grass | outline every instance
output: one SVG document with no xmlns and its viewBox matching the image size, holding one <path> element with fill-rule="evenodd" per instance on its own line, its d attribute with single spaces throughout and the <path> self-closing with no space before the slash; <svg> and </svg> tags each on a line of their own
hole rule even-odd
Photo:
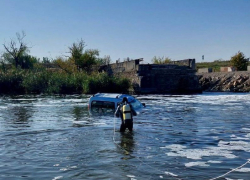
<svg viewBox="0 0 250 180">
<path fill-rule="evenodd" d="M 213 70 L 213 72 L 220 72 L 220 67 L 227 67 L 231 66 L 230 61 L 221 61 L 217 60 L 213 62 L 206 62 L 196 63 L 196 68 L 197 70 L 201 68 L 212 68 Z"/>
<path fill-rule="evenodd" d="M 6 72 L 0 72 L 0 94 L 42 94 L 40 93 L 49 94 L 90 94 L 99 92 L 116 93 L 123 93 L 128 91 L 131 85 L 129 80 L 121 77 L 109 76 L 105 73 L 97 73 L 87 74 L 83 72 L 78 72 L 70 74 L 60 71 L 51 72 L 44 69 L 34 70 L 10 70 Z"/>
</svg>

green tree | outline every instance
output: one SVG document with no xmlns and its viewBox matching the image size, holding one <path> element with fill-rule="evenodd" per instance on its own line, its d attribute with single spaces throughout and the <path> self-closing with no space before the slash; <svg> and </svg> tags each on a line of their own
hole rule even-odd
<svg viewBox="0 0 250 180">
<path fill-rule="evenodd" d="M 27 45 L 24 41 L 24 39 L 26 36 L 26 35 L 23 31 L 22 34 L 18 33 L 16 33 L 17 40 L 13 40 L 12 38 L 9 44 L 4 43 L 3 45 L 5 50 L 4 55 L 3 54 L 4 61 L 8 62 L 12 64 L 17 68 L 17 67 L 22 65 L 22 57 L 26 55 L 29 51 L 29 49 Z"/>
<path fill-rule="evenodd" d="M 236 68 L 236 70 L 241 71 L 247 70 L 247 67 L 249 59 L 246 59 L 244 54 L 242 52 L 238 51 L 238 53 L 237 53 L 233 56 L 231 58 L 230 62 L 232 66 Z"/>
<path fill-rule="evenodd" d="M 77 68 L 73 59 L 72 58 L 66 59 L 62 57 L 59 57 L 57 58 L 53 61 L 55 64 L 59 66 L 59 68 L 66 72 L 66 73 L 71 74 L 75 72 L 76 72 Z"/>
<path fill-rule="evenodd" d="M 69 52 L 71 55 L 70 59 L 72 59 L 77 67 L 78 70 L 80 70 L 81 62 L 81 56 L 83 55 L 83 51 L 85 46 L 85 42 L 81 39 L 79 42 L 75 42 L 72 44 L 73 45 L 69 47 Z"/>
<path fill-rule="evenodd" d="M 40 60 L 35 57 L 30 55 L 24 55 L 20 57 L 19 64 L 22 69 L 31 69 L 35 66 L 33 65 L 39 62 L 39 61 Z"/>
<path fill-rule="evenodd" d="M 151 61 L 152 61 L 153 64 L 167 64 L 171 63 L 172 60 L 170 58 L 162 56 L 163 57 L 158 57 L 154 56 Z"/>
<path fill-rule="evenodd" d="M 82 55 L 80 59 L 79 64 L 78 64 L 80 68 L 81 69 L 88 73 L 91 72 L 91 69 L 93 65 L 97 65 L 98 63 L 99 57 L 98 59 L 99 54 L 99 50 L 95 49 L 88 49 L 90 50 L 85 50 L 85 51 Z"/>
<path fill-rule="evenodd" d="M 90 72 L 93 65 L 101 64 L 103 62 L 99 56 L 99 50 L 95 49 L 88 49 L 84 51 L 85 43 L 82 39 L 79 42 L 71 44 L 73 45 L 69 47 L 69 53 L 71 54 L 69 58 L 70 61 L 73 61 L 78 71 L 80 71 L 82 70 L 89 73 Z"/>
</svg>

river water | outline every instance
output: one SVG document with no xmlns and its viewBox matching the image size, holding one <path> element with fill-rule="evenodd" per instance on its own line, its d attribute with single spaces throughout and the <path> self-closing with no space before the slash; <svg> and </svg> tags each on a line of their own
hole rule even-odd
<svg viewBox="0 0 250 180">
<path fill-rule="evenodd" d="M 153 179 L 172 179 L 195 180 L 212 179 L 223 175 L 220 179 L 232 180 L 237 179 L 250 180 L 250 94 L 210 93 L 206 93 L 198 95 L 182 95 L 178 96 L 158 95 L 145 95 L 136 97 L 142 102 L 146 103 L 146 107 L 134 120 L 134 132 L 121 134 L 119 130 L 120 120 L 109 116 L 88 116 L 88 95 L 56 96 L 30 96 L 0 97 L 0 180 L 33 179 L 37 180 L 82 179 L 120 179 L 128 180 Z"/>
</svg>

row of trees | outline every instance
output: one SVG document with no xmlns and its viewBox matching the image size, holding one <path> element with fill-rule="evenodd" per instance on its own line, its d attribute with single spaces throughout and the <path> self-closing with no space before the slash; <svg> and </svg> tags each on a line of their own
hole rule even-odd
<svg viewBox="0 0 250 180">
<path fill-rule="evenodd" d="M 0 57 L 0 62 L 3 69 L 9 64 L 16 68 L 27 69 L 32 69 L 36 63 L 54 63 L 56 64 L 67 73 L 72 73 L 76 71 L 84 71 L 90 73 L 92 65 L 99 65 L 110 64 L 111 60 L 110 56 L 105 56 L 102 58 L 99 57 L 99 50 L 95 49 L 89 49 L 83 50 L 86 46 L 85 42 L 81 39 L 80 41 L 74 43 L 68 47 L 69 51 L 69 56 L 55 58 L 52 62 L 47 58 L 43 58 L 42 62 L 40 62 L 40 59 L 30 55 L 29 54 L 30 47 L 25 43 L 24 39 L 27 35 L 23 32 L 21 33 L 16 33 L 16 40 L 11 39 L 10 43 L 3 43 L 4 51 Z"/>
<path fill-rule="evenodd" d="M 68 47 L 68 56 L 59 57 L 51 61 L 47 58 L 43 58 L 42 62 L 41 60 L 33 56 L 29 55 L 29 51 L 30 47 L 24 41 L 26 34 L 24 32 L 16 34 L 16 39 L 12 39 L 9 43 L 3 43 L 4 50 L 0 57 L 1 68 L 0 73 L 0 94 L 16 94 L 33 93 L 37 94 L 44 93 L 54 94 L 57 93 L 61 94 L 82 93 L 111 92 L 122 93 L 126 93 L 130 87 L 130 82 L 128 79 L 121 77 L 108 76 L 108 74 L 104 73 L 93 72 L 91 68 L 95 65 L 100 65 L 109 64 L 111 60 L 110 56 L 99 57 L 99 50 L 95 49 L 85 49 L 86 45 L 82 39 Z M 46 69 L 44 64 L 54 64 L 58 65 L 59 69 Z"/>
<path fill-rule="evenodd" d="M 233 56 L 232 56 L 229 62 L 229 65 L 234 67 L 239 71 L 243 71 L 247 70 L 247 67 L 249 63 L 249 58 L 246 58 L 243 52 L 239 51 Z M 151 61 L 152 61 L 153 64 L 169 64 L 173 61 L 168 57 L 163 57 L 165 56 L 159 57 L 154 56 Z"/>
</svg>

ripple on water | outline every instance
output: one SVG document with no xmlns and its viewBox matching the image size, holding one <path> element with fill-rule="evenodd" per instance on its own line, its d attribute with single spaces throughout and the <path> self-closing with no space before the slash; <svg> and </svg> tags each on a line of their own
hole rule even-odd
<svg viewBox="0 0 250 180">
<path fill-rule="evenodd" d="M 17 97 L 15 101 L 8 98 L 0 101 L 0 140 L 2 156 L 0 156 L 1 172 L 1 177 L 22 177 L 24 168 L 30 179 L 49 179 L 53 180 L 66 179 L 128 179 L 132 180 L 139 179 L 162 179 L 166 177 L 170 179 L 190 179 L 194 180 L 209 179 L 211 175 L 218 176 L 240 166 L 250 158 L 250 116 L 248 110 L 250 106 L 250 96 L 222 95 L 203 95 L 182 96 L 146 95 L 140 97 L 141 101 L 146 103 L 147 107 L 134 120 L 134 134 L 129 138 L 119 133 L 120 120 L 116 119 L 116 125 L 114 129 L 115 120 L 111 117 L 100 116 L 96 117 L 89 116 L 87 106 L 88 98 L 76 96 L 58 97 L 45 97 L 33 98 Z M 250 163 L 227 176 L 228 180 L 237 179 L 249 179 Z M 129 154 L 125 154 L 116 144 L 121 145 Z M 39 173 L 43 170 L 49 173 Z M 111 139 L 115 133 L 115 139 Z"/>
</svg>

